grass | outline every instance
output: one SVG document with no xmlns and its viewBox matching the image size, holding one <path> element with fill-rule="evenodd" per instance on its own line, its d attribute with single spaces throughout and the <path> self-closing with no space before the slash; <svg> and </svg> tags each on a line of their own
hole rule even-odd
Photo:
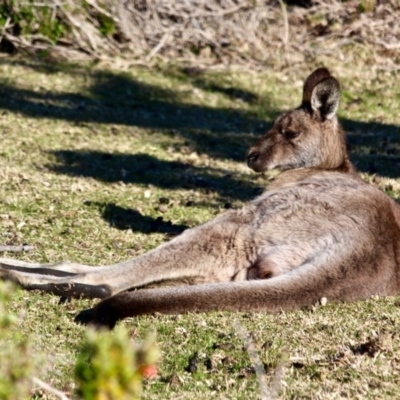
<svg viewBox="0 0 400 400">
<path fill-rule="evenodd" d="M 231 207 L 238 207 L 258 194 L 268 183 L 268 176 L 257 175 L 248 170 L 244 162 L 245 150 L 266 130 L 275 116 L 299 103 L 303 78 L 316 66 L 307 66 L 282 72 L 218 71 L 213 72 L 165 65 L 152 69 L 134 68 L 122 71 L 96 65 L 52 64 L 17 58 L 1 58 L 0 63 L 0 244 L 33 244 L 35 251 L 17 256 L 29 261 L 48 262 L 69 259 L 92 265 L 106 264 L 133 257 L 150 249 L 185 229 L 205 221 Z M 162 354 L 159 377 L 145 383 L 144 399 L 257 398 L 260 389 L 240 331 L 248 333 L 262 362 L 272 391 L 280 382 L 280 396 L 285 399 L 396 398 L 400 382 L 399 303 L 396 298 L 374 299 L 354 304 L 331 304 L 313 309 L 277 314 L 210 313 L 205 315 L 151 316 L 124 321 L 132 338 L 139 339 L 155 329 Z M 400 165 L 400 100 L 397 74 L 334 62 L 331 67 L 342 83 L 343 92 L 340 116 L 347 131 L 352 159 L 365 178 L 396 198 L 400 197 L 399 169 Z M 73 317 L 82 309 L 90 307 L 93 301 L 76 300 L 60 305 L 56 296 L 35 292 L 17 291 L 9 307 L 20 315 L 19 331 L 30 338 L 35 351 L 43 360 L 37 368 L 37 377 L 72 396 L 74 391 L 72 373 L 77 351 L 83 340 L 84 327 L 74 324 Z M 52 398 L 39 389 L 33 388 L 32 398 Z"/>
</svg>

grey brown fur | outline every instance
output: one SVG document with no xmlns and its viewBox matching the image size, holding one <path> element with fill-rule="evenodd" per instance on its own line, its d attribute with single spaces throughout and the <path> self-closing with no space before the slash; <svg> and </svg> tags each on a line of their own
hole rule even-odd
<svg viewBox="0 0 400 400">
<path fill-rule="evenodd" d="M 28 289 L 40 289 L 65 296 L 81 296 L 105 298 L 96 306 L 79 314 L 76 320 L 112 327 L 121 318 L 157 312 L 169 314 L 218 310 L 275 312 L 313 305 L 325 296 L 330 301 L 353 301 L 367 298 L 372 295 L 394 295 L 400 292 L 399 264 L 400 260 L 400 208 L 394 200 L 359 178 L 347 156 L 344 133 L 337 119 L 336 113 L 339 103 L 340 89 L 338 81 L 323 67 L 313 72 L 305 82 L 301 107 L 279 116 L 271 129 L 248 151 L 248 165 L 257 172 L 278 168 L 283 171 L 265 193 L 240 209 L 228 211 L 209 222 L 186 231 L 182 235 L 139 257 L 119 264 L 94 268 L 76 264 L 34 265 L 12 260 L 0 259 L 0 277 L 13 280 Z M 195 282 L 194 285 L 127 291 L 154 283 L 174 280 Z"/>
</svg>

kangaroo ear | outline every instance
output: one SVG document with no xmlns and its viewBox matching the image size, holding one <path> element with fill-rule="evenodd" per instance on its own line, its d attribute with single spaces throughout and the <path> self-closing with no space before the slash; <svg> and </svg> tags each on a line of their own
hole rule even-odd
<svg viewBox="0 0 400 400">
<path fill-rule="evenodd" d="M 326 68 L 319 68 L 312 73 L 306 80 L 304 85 L 302 106 L 317 116 L 320 120 L 332 119 L 335 115 L 339 105 L 340 91 L 340 87 L 339 83 L 330 73 Z"/>
<path fill-rule="evenodd" d="M 311 108 L 314 113 L 322 120 L 329 120 L 333 118 L 336 114 L 339 105 L 340 95 L 340 86 L 338 81 L 334 77 L 330 77 L 317 84 L 314 88 L 312 92 L 311 99 Z"/>
</svg>

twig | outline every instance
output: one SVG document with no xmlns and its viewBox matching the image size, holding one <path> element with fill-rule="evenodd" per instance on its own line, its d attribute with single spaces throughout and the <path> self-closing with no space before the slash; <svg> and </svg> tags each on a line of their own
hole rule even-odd
<svg viewBox="0 0 400 400">
<path fill-rule="evenodd" d="M 284 0 L 279 0 L 279 2 L 281 9 L 284 27 L 283 31 L 283 35 L 282 39 L 286 50 L 288 44 L 289 38 L 289 26 L 288 17 L 287 13 L 286 6 L 283 1 Z"/>
<path fill-rule="evenodd" d="M 200 12 L 193 14 L 188 17 L 193 18 L 194 18 L 210 16 L 218 17 L 225 16 L 231 14 L 239 12 L 237 11 L 247 10 L 251 8 L 251 4 L 244 4 L 237 6 L 230 9 L 222 10 L 223 11 L 209 12 Z"/>
<path fill-rule="evenodd" d="M 44 390 L 56 396 L 61 400 L 70 400 L 63 392 L 56 389 L 51 386 L 47 383 L 36 377 L 33 377 L 32 380 L 34 384 L 35 384 Z"/>
<path fill-rule="evenodd" d="M 90 0 L 86 0 L 87 4 L 88 4 L 98 11 L 99 12 L 112 19 L 115 21 L 115 19 L 114 15 L 113 15 L 105 9 L 96 3 L 96 1 Z"/>
<path fill-rule="evenodd" d="M 253 341 L 250 335 L 245 328 L 241 325 L 239 321 L 235 319 L 234 326 L 238 334 L 244 343 L 245 348 L 255 371 L 258 382 L 259 383 L 260 395 L 261 400 L 274 400 L 278 398 L 283 379 L 285 363 L 288 354 L 283 355 L 275 368 L 270 384 L 268 385 L 263 365 Z"/>
<path fill-rule="evenodd" d="M 25 252 L 30 251 L 34 249 L 34 247 L 29 245 L 20 245 L 22 246 L 14 245 L 0 245 L 0 252 L 15 252 L 13 253 L 21 252 Z"/>
<path fill-rule="evenodd" d="M 261 361 L 249 334 L 246 330 L 240 323 L 238 320 L 235 320 L 234 326 L 237 332 L 244 343 L 247 352 L 249 356 L 251 362 L 255 371 L 259 386 L 261 396 L 261 400 L 271 400 L 275 398 L 269 389 L 266 381 L 265 372 Z"/>
<path fill-rule="evenodd" d="M 151 51 L 148 55 L 146 59 L 148 61 L 150 61 L 164 46 L 167 42 L 171 36 L 172 31 L 170 30 L 167 32 L 166 32 L 160 41 Z"/>
</svg>

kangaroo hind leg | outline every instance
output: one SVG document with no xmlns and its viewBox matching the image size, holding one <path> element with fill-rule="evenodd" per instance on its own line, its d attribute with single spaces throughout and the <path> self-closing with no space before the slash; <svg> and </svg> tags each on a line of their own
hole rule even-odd
<svg viewBox="0 0 400 400">
<path fill-rule="evenodd" d="M 102 301 L 92 309 L 84 311 L 77 316 L 76 321 L 82 323 L 90 323 L 107 326 L 112 328 L 118 320 L 128 317 L 152 313 L 175 314 L 190 312 L 229 311 L 254 311 L 277 312 L 283 310 L 291 310 L 316 304 L 324 296 L 330 301 L 353 301 L 365 299 L 374 294 L 386 295 L 391 281 L 390 269 L 376 268 L 376 264 L 369 264 L 370 254 L 366 251 L 355 257 L 351 251 L 346 257 L 340 250 L 340 242 L 330 248 L 319 251 L 306 259 L 302 264 L 275 277 L 237 282 L 205 284 L 185 287 L 163 288 L 121 293 Z M 351 239 L 346 244 L 351 247 Z"/>
<path fill-rule="evenodd" d="M 289 310 L 313 305 L 323 297 L 333 300 L 355 300 L 364 298 L 371 293 L 367 283 L 368 279 L 353 279 L 349 280 L 345 277 L 336 275 L 336 271 L 320 270 L 314 266 L 306 265 L 288 273 L 269 279 L 252 280 L 248 281 L 197 285 L 193 286 L 153 289 L 121 293 L 103 300 L 92 309 L 82 311 L 74 320 L 79 323 L 88 323 L 113 328 L 117 321 L 129 317 L 153 313 L 172 314 L 177 314 L 189 312 L 236 311 L 250 312 L 254 311 L 277 312 L 283 310 Z"/>
</svg>

